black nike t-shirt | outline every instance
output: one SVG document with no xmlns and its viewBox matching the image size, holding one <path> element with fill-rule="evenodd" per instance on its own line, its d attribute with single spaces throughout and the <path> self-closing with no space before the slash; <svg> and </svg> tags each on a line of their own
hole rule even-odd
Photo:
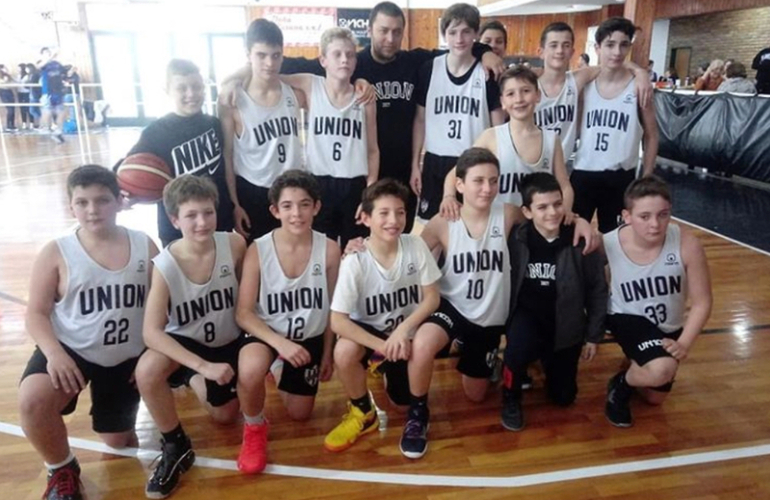
<svg viewBox="0 0 770 500">
<path fill-rule="evenodd" d="M 233 217 L 233 206 L 227 189 L 223 151 L 223 134 L 220 121 L 215 117 L 201 113 L 187 117 L 171 113 L 154 122 L 142 131 L 139 141 L 132 147 L 127 156 L 137 153 L 151 153 L 163 159 L 170 168 L 173 178 L 188 174 L 208 177 L 216 184 L 219 195 L 219 204 L 217 214 L 217 231 L 230 231 L 234 228 Z M 181 237 L 181 233 L 172 225 L 165 212 L 165 208 L 161 200 L 158 204 L 158 230 L 160 238 L 165 243 Z"/>
</svg>

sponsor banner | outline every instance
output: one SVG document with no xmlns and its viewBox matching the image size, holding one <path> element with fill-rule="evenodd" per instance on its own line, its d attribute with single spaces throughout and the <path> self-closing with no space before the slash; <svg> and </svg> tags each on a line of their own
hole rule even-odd
<svg viewBox="0 0 770 500">
<path fill-rule="evenodd" d="M 284 46 L 288 47 L 309 46 L 318 46 L 322 34 L 326 29 L 336 26 L 336 9 L 332 8 L 286 7 L 266 7 L 263 12 L 263 17 L 276 23 L 282 29 L 284 40 Z"/>
<path fill-rule="evenodd" d="M 359 46 L 365 46 L 370 43 L 369 32 L 369 21 L 370 9 L 351 9 L 337 8 L 337 26 L 350 29 L 357 39 Z"/>
</svg>

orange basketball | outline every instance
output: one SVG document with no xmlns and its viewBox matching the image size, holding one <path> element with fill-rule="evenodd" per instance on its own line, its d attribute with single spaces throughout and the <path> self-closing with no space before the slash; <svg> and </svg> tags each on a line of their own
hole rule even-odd
<svg viewBox="0 0 770 500">
<path fill-rule="evenodd" d="M 118 181 L 121 189 L 129 193 L 132 199 L 141 203 L 154 203 L 162 199 L 163 189 L 167 183 L 173 179 L 172 173 L 170 168 L 163 159 L 150 153 L 137 153 L 126 157 L 117 170 Z"/>
</svg>

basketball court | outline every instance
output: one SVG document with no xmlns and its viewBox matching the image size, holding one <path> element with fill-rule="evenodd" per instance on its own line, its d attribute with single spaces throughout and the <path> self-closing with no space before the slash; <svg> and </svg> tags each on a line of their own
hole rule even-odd
<svg viewBox="0 0 770 500">
<path fill-rule="evenodd" d="M 345 395 L 337 380 L 322 385 L 311 421 L 301 424 L 289 421 L 273 385 L 269 385 L 266 414 L 271 422 L 268 469 L 260 476 L 242 476 L 234 465 L 241 441 L 241 426 L 221 427 L 211 422 L 190 391 L 176 393 L 181 419 L 198 455 L 196 466 L 184 476 L 174 498 L 195 499 L 257 497 L 295 499 L 400 497 L 404 499 L 603 498 L 709 499 L 770 498 L 767 465 L 770 452 L 770 377 L 766 368 L 770 357 L 770 255 L 731 237 L 696 229 L 705 247 L 712 275 L 715 305 L 707 327 L 679 371 L 673 397 L 660 408 L 633 401 L 635 427 L 618 430 L 604 419 L 605 383 L 623 361 L 620 349 L 615 343 L 602 344 L 597 359 L 580 367 L 578 399 L 575 405 L 563 410 L 546 402 L 541 374 L 535 374 L 535 389 L 524 395 L 526 429 L 517 433 L 505 431 L 499 422 L 500 396 L 496 390 L 479 406 L 465 400 L 453 359 L 439 361 L 431 390 L 432 421 L 429 452 L 415 463 L 403 457 L 397 447 L 405 417 L 386 405 L 381 379 L 369 379 L 378 403 L 388 414 L 387 430 L 367 436 L 342 454 L 324 452 L 323 439 L 345 410 Z M 33 499 L 45 489 L 45 474 L 40 459 L 20 433 L 16 398 L 19 377 L 34 346 L 23 327 L 30 269 L 34 256 L 44 243 L 73 227 L 74 220 L 67 211 L 65 175 L 82 161 L 75 135 L 60 147 L 43 135 L 4 136 L 9 159 L 0 170 L 0 369 L 0 484 L 4 498 Z M 146 409 L 141 408 L 137 425 L 140 450 L 108 450 L 90 429 L 89 396 L 83 393 L 76 414 L 66 418 L 72 446 L 81 463 L 87 499 L 140 499 L 151 462 L 159 453 L 159 435 Z M 110 166 L 121 158 L 138 137 L 139 129 L 110 129 L 88 137 L 94 163 Z M 152 233 L 155 229 L 154 206 L 139 206 L 118 216 L 120 223 Z M 710 181 L 691 174 L 675 183 L 697 190 Z M 674 215 L 681 217 L 693 209 L 691 195 L 686 203 L 675 202 Z M 751 199 L 768 194 L 752 188 L 740 188 Z M 736 197 L 733 206 L 751 205 Z"/>
</svg>

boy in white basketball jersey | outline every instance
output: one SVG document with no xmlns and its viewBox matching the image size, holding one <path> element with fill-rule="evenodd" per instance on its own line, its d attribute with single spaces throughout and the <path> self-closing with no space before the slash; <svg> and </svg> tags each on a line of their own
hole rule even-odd
<svg viewBox="0 0 770 500">
<path fill-rule="evenodd" d="M 465 396 L 477 403 L 485 398 L 508 312 L 510 287 L 510 263 L 506 239 L 515 219 L 522 221 L 523 217 L 517 207 L 496 202 L 500 165 L 494 154 L 483 148 L 471 148 L 462 153 L 457 162 L 457 189 L 464 195 L 460 220 L 448 221 L 439 215 L 434 216 L 425 227 L 421 235 L 431 252 L 443 256 L 442 278 L 439 283 L 441 298 L 440 306 L 417 330 L 408 364 L 410 397 L 410 406 L 400 445 L 401 452 L 408 458 L 421 458 L 427 450 L 427 435 L 429 419 L 428 396 L 435 356 L 454 339 L 462 340 L 463 346 L 457 368 L 461 372 Z"/>
<path fill-rule="evenodd" d="M 508 240 L 511 262 L 511 290 L 510 315 L 506 328 L 506 343 L 504 359 L 502 424 L 507 430 L 517 431 L 523 429 L 522 392 L 528 364 L 540 359 L 546 376 L 546 389 L 550 400 L 559 406 L 568 406 L 574 401 L 578 391 L 577 382 L 578 363 L 582 352 L 584 360 L 591 360 L 595 355 L 598 342 L 602 340 L 607 297 L 603 257 L 597 252 L 584 255 L 583 248 L 571 245 L 575 228 L 563 224 L 566 214 L 560 185 L 550 173 L 538 172 L 528 176 L 524 182 L 522 196 L 522 210 L 529 222 L 514 227 Z"/>
<path fill-rule="evenodd" d="M 679 225 L 671 224 L 671 195 L 667 184 L 655 175 L 632 181 L 625 193 L 624 225 L 604 236 L 604 247 L 611 277 L 607 325 L 631 362 L 630 367 L 618 373 L 609 380 L 605 414 L 612 425 L 629 428 L 633 422 L 628 401 L 635 389 L 647 403 L 660 405 L 669 394 L 680 363 L 684 361 L 710 315 L 712 300 L 709 271 L 704 251 L 697 237 Z M 691 309 L 685 316 L 687 298 Z"/>
<path fill-rule="evenodd" d="M 567 215 L 566 223 L 571 225 L 573 193 L 569 180 L 558 134 L 550 130 L 541 130 L 535 123 L 534 118 L 536 107 L 541 97 L 536 74 L 522 65 L 507 70 L 500 78 L 501 98 L 503 108 L 511 118 L 509 122 L 485 130 L 475 141 L 474 147 L 484 148 L 494 153 L 499 160 L 500 167 L 499 192 L 498 199 L 502 202 L 521 206 L 521 188 L 525 177 L 536 172 L 551 172 L 559 181 L 564 197 L 565 211 Z M 451 220 L 457 220 L 461 206 L 456 197 L 454 168 L 447 176 L 444 182 L 444 196 L 441 203 L 441 215 Z"/>
<path fill-rule="evenodd" d="M 162 436 L 162 455 L 146 486 L 147 498 L 166 498 L 177 486 L 181 474 L 193 465 L 195 458 L 190 441 L 181 426 L 170 385 L 188 384 L 214 420 L 221 423 L 231 423 L 237 418 L 239 407 L 235 392 L 238 355 L 245 339 L 235 320 L 238 280 L 246 244 L 240 234 L 216 232 L 216 210 L 218 195 L 215 186 L 207 179 L 194 176 L 183 176 L 173 180 L 164 188 L 164 204 L 172 224 L 182 232 L 182 238 L 171 243 L 154 259 L 153 285 L 149 293 L 143 335 L 148 349 L 139 360 L 136 371 L 137 386 Z"/>
<path fill-rule="evenodd" d="M 330 300 L 336 281 L 340 258 L 339 245 L 312 229 L 313 218 L 320 208 L 320 190 L 312 174 L 297 170 L 289 170 L 277 178 L 269 192 L 272 213 L 282 226 L 256 240 L 248 249 L 245 258 L 237 311 L 237 323 L 258 341 L 244 347 L 240 352 L 239 398 L 244 416 L 244 438 L 237 466 L 245 473 L 260 473 L 266 466 L 268 423 L 264 415 L 265 391 L 265 378 L 272 363 L 279 355 L 284 361 L 284 367 L 276 383 L 291 419 L 301 421 L 309 418 L 313 408 L 319 381 L 329 381 L 333 368 L 332 350 L 334 338 L 329 325 Z"/>
<path fill-rule="evenodd" d="M 541 129 L 554 131 L 561 137 L 562 149 L 566 162 L 574 151 L 577 135 L 579 112 L 579 97 L 585 87 L 599 75 L 601 68 L 597 66 L 569 71 L 570 63 L 574 54 L 574 33 L 571 27 L 563 22 L 554 22 L 545 27 L 541 35 L 538 55 L 543 59 L 544 65 L 538 84 L 541 97 L 535 113 L 535 122 Z M 623 65 L 635 74 L 636 84 L 635 90 L 642 108 L 646 106 L 648 101 L 652 99 L 653 88 L 649 83 L 647 70 L 627 60 Z"/>
<path fill-rule="evenodd" d="M 642 107 L 634 92 L 635 80 L 633 73 L 624 66 L 625 59 L 631 49 L 635 26 L 627 19 L 615 17 L 603 21 L 596 32 L 596 48 L 600 58 L 601 70 L 597 78 L 583 90 L 583 104 L 579 146 L 571 179 L 575 194 L 574 210 L 587 220 L 591 220 L 596 210 L 599 223 L 599 229 L 603 234 L 616 228 L 623 205 L 623 193 L 630 182 L 635 178 L 639 155 L 639 146 L 643 140 L 644 154 L 641 175 L 651 175 L 654 169 L 658 146 L 658 132 L 652 100 Z M 644 82 L 650 83 L 645 75 Z"/>
<path fill-rule="evenodd" d="M 377 140 L 376 103 L 358 104 L 350 79 L 356 67 L 356 48 L 355 39 L 349 29 L 331 27 L 322 34 L 320 62 L 327 72 L 325 78 L 307 74 L 281 76 L 282 80 L 306 95 L 309 109 L 308 118 L 309 125 L 306 149 L 308 171 L 316 177 L 322 190 L 321 210 L 315 220 L 314 229 L 324 233 L 332 240 L 340 239 L 340 245 L 344 247 L 348 240 L 361 235 L 364 230 L 356 224 L 362 191 L 377 180 L 379 168 L 379 149 Z"/>
<path fill-rule="evenodd" d="M 413 132 L 412 173 L 410 183 L 413 191 L 420 197 L 417 216 L 428 221 L 439 211 L 444 180 L 462 152 L 471 147 L 478 136 L 491 125 L 501 124 L 504 120 L 504 113 L 500 107 L 498 88 L 494 80 L 487 81 L 485 71 L 470 52 L 479 29 L 480 17 L 478 9 L 472 5 L 457 3 L 444 10 L 441 19 L 441 32 L 449 47 L 449 53 L 438 57 L 424 64 L 420 73 L 420 80 L 416 90 L 418 103 Z M 421 167 L 420 158 L 424 147 L 425 154 Z"/>
<path fill-rule="evenodd" d="M 238 86 L 233 87 L 235 108 L 219 102 L 218 111 L 224 134 L 224 156 L 227 167 L 235 172 L 235 192 L 230 193 L 234 206 L 235 225 L 239 233 L 247 237 L 248 243 L 277 227 L 277 222 L 269 210 L 268 190 L 278 176 L 289 169 L 303 168 L 301 146 L 299 135 L 299 110 L 304 104 L 304 95 L 296 92 L 288 85 L 280 81 L 279 72 L 283 59 L 283 36 L 279 27 L 274 23 L 265 19 L 257 19 L 250 24 L 246 34 L 246 48 L 251 67 L 251 76 L 245 89 Z"/>
<path fill-rule="evenodd" d="M 80 468 L 67 443 L 67 429 L 61 416 L 75 411 L 78 395 L 90 381 L 92 406 L 91 411 L 93 429 L 110 447 L 119 448 L 138 444 L 134 429 L 140 396 L 132 381 L 136 362 L 144 347 L 142 339 L 142 323 L 153 258 L 159 250 L 145 234 L 116 225 L 116 216 L 120 208 L 121 198 L 116 176 L 109 170 L 96 165 L 85 165 L 72 170 L 67 180 L 70 209 L 80 225 L 74 233 L 50 242 L 41 250 L 32 268 L 25 327 L 37 346 L 23 374 L 19 389 L 20 421 L 25 435 L 44 460 L 48 471 L 48 485 L 43 497 L 47 500 L 78 500 L 82 498 L 80 490 Z"/>
<path fill-rule="evenodd" d="M 423 239 L 410 234 L 402 234 L 406 223 L 407 188 L 396 181 L 384 178 L 365 190 L 362 203 L 362 220 L 370 230 L 364 251 L 347 256 L 342 262 L 332 304 L 331 323 L 332 329 L 339 337 L 334 350 L 335 367 L 349 398 L 348 411 L 341 423 L 326 436 L 324 446 L 329 451 L 343 451 L 356 442 L 358 438 L 377 429 L 377 417 L 367 390 L 366 367 L 370 356 L 376 351 L 385 355 L 384 370 L 387 394 L 394 405 L 404 406 L 409 403 L 409 383 L 406 364 L 411 352 L 411 340 L 418 326 L 435 310 L 439 303 L 438 280 L 441 274 Z"/>
</svg>

